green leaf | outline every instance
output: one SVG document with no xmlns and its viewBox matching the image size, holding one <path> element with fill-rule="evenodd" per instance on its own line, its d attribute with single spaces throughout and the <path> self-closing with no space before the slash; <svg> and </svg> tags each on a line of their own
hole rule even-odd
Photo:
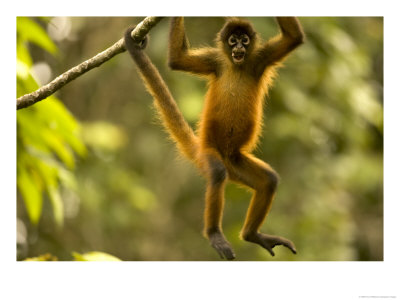
<svg viewBox="0 0 400 300">
<path fill-rule="evenodd" d="M 17 31 L 19 38 L 23 41 L 29 41 L 35 44 L 44 49 L 53 55 L 57 53 L 57 47 L 53 42 L 48 36 L 45 30 L 39 25 L 28 17 L 17 17 Z"/>
<path fill-rule="evenodd" d="M 22 63 L 23 64 L 19 64 L 17 61 L 17 97 L 19 97 L 36 90 L 40 87 L 38 85 L 36 82 L 33 77 L 30 73 L 26 74 L 26 65 Z M 17 115 L 18 113 L 19 112 L 23 110 L 18 110 Z"/>
<path fill-rule="evenodd" d="M 103 252 L 93 251 L 94 252 L 89 252 L 82 254 L 76 252 L 72 252 L 72 254 L 73 256 L 76 261 L 121 261 L 120 259 L 116 257 L 109 254 Z"/>
<path fill-rule="evenodd" d="M 61 101 L 54 96 L 50 96 L 47 100 L 25 109 L 17 111 L 17 163 L 18 169 L 17 178 L 18 188 L 25 204 L 31 222 L 37 225 L 42 211 L 43 191 L 46 191 L 52 206 L 55 221 L 59 226 L 63 226 L 64 207 L 59 190 L 60 182 L 67 188 L 76 189 L 76 179 L 74 174 L 68 171 L 65 167 L 72 169 L 76 166 L 74 152 L 82 156 L 86 154 L 86 148 L 81 139 L 79 123 L 66 108 Z M 31 73 L 32 60 L 27 42 L 31 42 L 53 54 L 57 53 L 57 48 L 48 36 L 45 30 L 37 23 L 37 19 L 33 19 L 25 17 L 17 17 L 17 97 L 32 92 L 39 87 Z M 49 22 L 45 18 L 41 21 Z"/>
<path fill-rule="evenodd" d="M 72 169 L 75 165 L 75 162 L 74 157 L 70 150 L 63 144 L 62 140 L 57 133 L 58 132 L 53 132 L 53 131 L 43 127 L 42 131 L 42 135 L 46 143 L 57 155 L 64 164 L 68 167 Z"/>
<path fill-rule="evenodd" d="M 25 261 L 58 261 L 58 258 L 49 253 L 45 253 L 47 254 L 38 255 L 40 256 L 27 258 L 26 257 Z"/>
<path fill-rule="evenodd" d="M 26 151 L 31 150 L 37 150 L 44 153 L 51 153 L 49 146 L 45 143 L 42 134 L 42 128 L 44 127 L 44 123 L 38 122 L 35 111 L 37 110 L 33 107 L 22 110 L 17 110 L 17 128 L 18 146 Z M 32 126 L 33 123 L 36 126 Z"/>
<path fill-rule="evenodd" d="M 22 78 L 20 79 L 25 79 L 29 77 L 30 72 L 29 65 L 25 64 L 23 61 L 19 60 L 17 60 L 16 70 L 17 72 L 17 77 Z"/>
<path fill-rule="evenodd" d="M 54 218 L 58 226 L 62 227 L 63 226 L 64 214 L 64 205 L 59 192 L 58 187 L 59 186 L 50 186 L 47 188 L 47 192 L 49 196 L 52 205 Z"/>
<path fill-rule="evenodd" d="M 77 120 L 73 116 L 66 108 L 60 100 L 53 96 L 51 96 L 47 101 L 46 105 L 45 110 L 40 112 L 40 116 L 52 120 L 51 125 L 52 129 L 57 131 L 57 134 L 61 135 L 65 141 L 75 152 L 81 156 L 86 155 L 86 147 L 82 142 L 80 138 L 80 126 Z"/>
<path fill-rule="evenodd" d="M 38 179 L 37 174 L 29 174 L 26 169 L 26 165 L 18 168 L 17 179 L 17 186 L 23 198 L 27 211 L 30 220 L 32 224 L 38 224 L 41 214 L 43 201 L 42 196 L 42 185 Z"/>
<path fill-rule="evenodd" d="M 28 50 L 25 44 L 18 40 L 17 43 L 17 61 L 18 61 L 26 65 L 28 68 L 32 66 L 32 59 Z"/>
</svg>

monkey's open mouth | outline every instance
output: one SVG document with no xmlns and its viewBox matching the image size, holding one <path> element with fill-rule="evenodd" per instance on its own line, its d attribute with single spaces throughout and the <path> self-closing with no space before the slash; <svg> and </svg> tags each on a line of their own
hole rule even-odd
<svg viewBox="0 0 400 300">
<path fill-rule="evenodd" d="M 245 54 L 243 53 L 232 53 L 232 56 L 233 62 L 237 64 L 237 63 L 241 63 L 245 60 L 244 59 Z"/>
</svg>

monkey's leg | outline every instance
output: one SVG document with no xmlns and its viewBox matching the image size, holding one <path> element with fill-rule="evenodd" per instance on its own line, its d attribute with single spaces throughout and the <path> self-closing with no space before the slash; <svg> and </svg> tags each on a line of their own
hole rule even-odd
<svg viewBox="0 0 400 300">
<path fill-rule="evenodd" d="M 288 248 L 294 253 L 297 253 L 294 244 L 289 240 L 281 237 L 264 234 L 258 231 L 264 221 L 271 207 L 279 179 L 277 173 L 266 163 L 248 154 L 242 154 L 228 165 L 228 169 L 229 175 L 232 180 L 237 181 L 250 187 L 255 190 L 248 209 L 244 225 L 242 230 L 241 235 L 244 240 L 258 244 L 265 248 L 274 257 L 273 248 L 278 245 L 282 245 Z"/>
<path fill-rule="evenodd" d="M 204 155 L 204 159 L 203 168 L 207 177 L 207 185 L 205 201 L 204 226 L 204 234 L 209 240 L 212 246 L 218 253 L 221 257 L 230 260 L 234 259 L 235 255 L 230 244 L 226 239 L 222 231 L 222 218 L 224 203 L 224 191 L 226 182 L 227 172 L 223 163 L 217 155 L 208 153 Z"/>
</svg>

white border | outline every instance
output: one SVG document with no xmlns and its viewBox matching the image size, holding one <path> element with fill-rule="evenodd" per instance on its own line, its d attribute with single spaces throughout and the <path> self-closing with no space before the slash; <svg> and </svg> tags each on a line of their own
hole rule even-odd
<svg viewBox="0 0 400 300">
<path fill-rule="evenodd" d="M 399 19 L 395 1 L 380 2 L 374 1 L 278 1 L 236 1 L 223 2 L 206 0 L 198 1 L 125 1 L 115 0 L 111 2 L 57 1 L 20 1 L 3 4 L 1 50 L 2 64 L 1 83 L 6 92 L 2 99 L 1 119 L 2 137 L 0 172 L 2 206 L 0 218 L 1 237 L 0 298 L 6 299 L 203 299 L 358 299 L 362 296 L 400 296 L 398 285 L 399 255 L 398 223 L 399 207 L 398 173 L 400 152 L 398 140 L 399 116 L 398 75 L 399 69 Z M 15 61 L 15 51 L 15 16 L 22 15 L 126 16 L 127 14 L 140 15 L 242 15 L 355 16 L 384 16 L 385 28 L 385 102 L 384 106 L 385 120 L 385 216 L 385 262 L 182 262 L 67 263 L 27 263 L 15 262 L 15 177 Z"/>
</svg>

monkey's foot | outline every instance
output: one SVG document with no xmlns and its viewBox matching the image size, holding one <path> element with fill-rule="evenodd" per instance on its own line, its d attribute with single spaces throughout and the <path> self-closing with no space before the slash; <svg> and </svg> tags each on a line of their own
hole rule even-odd
<svg viewBox="0 0 400 300">
<path fill-rule="evenodd" d="M 264 234 L 262 233 L 253 233 L 255 234 L 250 234 L 245 236 L 244 239 L 247 241 L 258 244 L 267 250 L 273 257 L 275 254 L 272 249 L 276 246 L 278 245 L 282 245 L 288 248 L 292 251 L 293 255 L 297 253 L 294 243 L 289 240 L 282 237 Z"/>
<path fill-rule="evenodd" d="M 221 258 L 222 259 L 232 260 L 235 258 L 235 254 L 230 244 L 226 239 L 222 233 L 222 232 L 217 231 L 208 234 L 208 238 L 210 242 L 212 247 L 217 251 Z"/>
</svg>

